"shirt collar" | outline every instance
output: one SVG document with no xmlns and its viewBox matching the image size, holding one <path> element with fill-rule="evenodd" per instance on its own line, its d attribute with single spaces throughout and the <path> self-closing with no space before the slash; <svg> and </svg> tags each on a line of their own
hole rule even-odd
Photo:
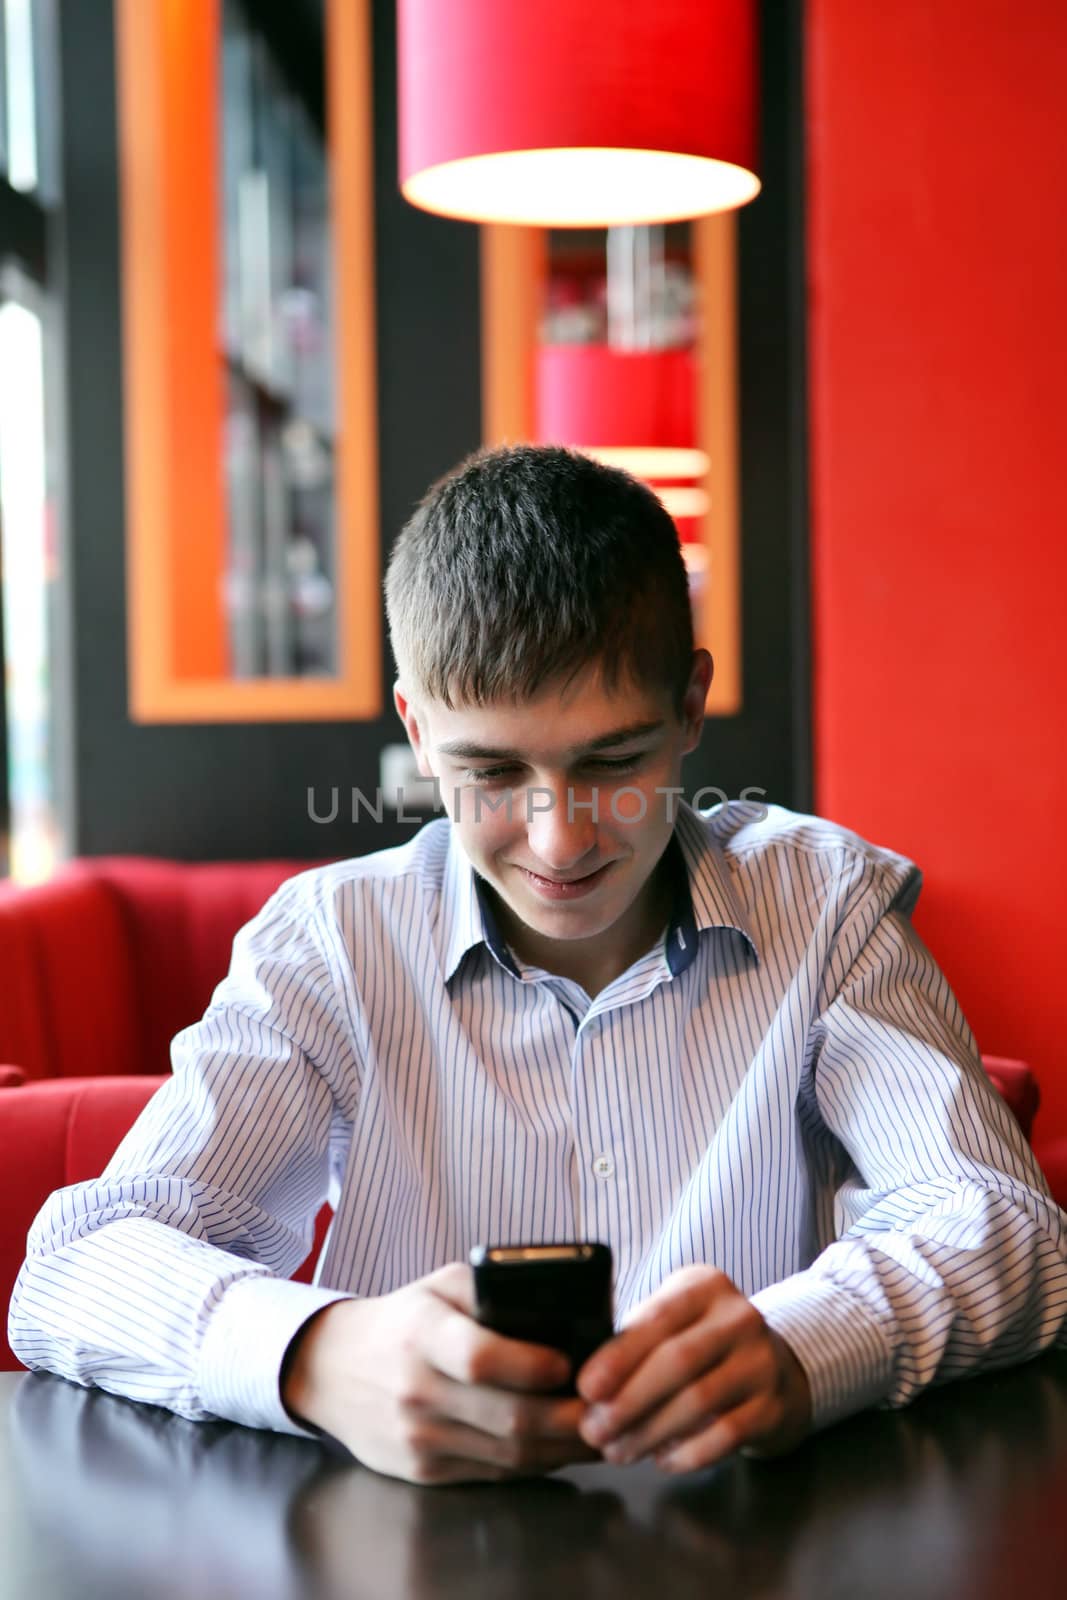
<svg viewBox="0 0 1067 1600">
<path fill-rule="evenodd" d="M 448 821 L 449 837 L 443 877 L 438 946 L 444 980 L 449 981 L 468 951 L 487 939 L 476 873 L 462 846 L 455 824 Z"/>
<path fill-rule="evenodd" d="M 735 930 L 746 940 L 757 963 L 760 959 L 760 951 L 753 930 L 734 886 L 728 864 L 706 818 L 682 799 L 679 805 L 673 838 L 677 843 L 685 866 L 685 883 L 690 897 L 691 911 L 697 933 L 718 928 Z"/>
<path fill-rule="evenodd" d="M 695 958 L 700 933 L 710 928 L 733 928 L 745 938 L 758 962 L 759 948 L 732 884 L 726 863 L 703 818 L 682 800 L 666 853 L 675 889 L 666 945 L 666 958 L 672 977 L 680 976 Z M 502 934 L 484 881 L 474 869 L 451 822 L 443 880 L 440 952 L 443 977 L 448 983 L 468 951 L 484 943 L 499 963 L 516 977 L 520 975 Z"/>
</svg>

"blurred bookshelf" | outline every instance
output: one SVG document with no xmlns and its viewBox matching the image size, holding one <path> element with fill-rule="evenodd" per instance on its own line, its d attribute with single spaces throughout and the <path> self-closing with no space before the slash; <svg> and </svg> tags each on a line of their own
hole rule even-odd
<svg viewBox="0 0 1067 1600">
<path fill-rule="evenodd" d="M 224 0 L 220 73 L 220 341 L 225 367 L 225 470 L 228 549 L 223 587 L 232 678 L 331 676 L 337 671 L 335 524 L 335 411 L 332 387 L 332 305 L 329 182 L 325 133 L 287 81 L 265 35 L 242 0 Z"/>
</svg>

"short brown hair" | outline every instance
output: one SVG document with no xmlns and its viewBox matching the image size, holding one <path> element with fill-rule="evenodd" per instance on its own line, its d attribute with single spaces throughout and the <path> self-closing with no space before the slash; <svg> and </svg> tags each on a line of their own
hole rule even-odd
<svg viewBox="0 0 1067 1600">
<path fill-rule="evenodd" d="M 549 684 L 598 662 L 610 692 L 621 679 L 668 688 L 678 714 L 692 668 L 693 632 L 686 569 L 673 521 L 652 490 L 628 474 L 563 447 L 521 445 L 479 451 L 433 485 L 398 536 L 386 571 L 385 592 L 389 631 L 397 667 L 408 688 L 450 707 L 524 701 Z"/>
</svg>

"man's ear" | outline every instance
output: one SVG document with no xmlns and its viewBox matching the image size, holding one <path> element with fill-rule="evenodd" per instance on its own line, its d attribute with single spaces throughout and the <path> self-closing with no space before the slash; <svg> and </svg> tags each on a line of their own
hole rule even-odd
<svg viewBox="0 0 1067 1600">
<path fill-rule="evenodd" d="M 427 779 L 435 776 L 428 759 L 426 740 L 425 717 L 408 697 L 401 680 L 397 679 L 393 686 L 394 705 L 403 724 L 413 751 L 416 757 L 419 773 Z"/>
<path fill-rule="evenodd" d="M 707 650 L 701 647 L 694 650 L 691 676 L 683 701 L 684 753 L 690 753 L 699 743 L 706 712 L 706 701 L 714 670 L 713 658 Z"/>
</svg>

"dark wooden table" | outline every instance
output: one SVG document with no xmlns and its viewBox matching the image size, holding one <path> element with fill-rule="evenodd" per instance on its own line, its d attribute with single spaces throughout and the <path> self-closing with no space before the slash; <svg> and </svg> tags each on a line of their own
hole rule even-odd
<svg viewBox="0 0 1067 1600">
<path fill-rule="evenodd" d="M 1067 1597 L 1067 1356 L 1048 1356 L 1027 1366 L 934 1391 L 902 1413 L 868 1413 L 812 1439 L 791 1456 L 772 1463 L 736 1459 L 716 1469 L 672 1480 L 645 1463 L 626 1470 L 594 1465 L 512 1485 L 419 1489 L 375 1475 L 319 1443 L 226 1426 L 196 1424 L 42 1376 L 0 1375 L 0 1600 L 280 1600 L 298 1596 L 368 1600 L 454 1596 L 469 1600 L 642 1596 L 677 1600 L 1050 1600 Z"/>
</svg>

